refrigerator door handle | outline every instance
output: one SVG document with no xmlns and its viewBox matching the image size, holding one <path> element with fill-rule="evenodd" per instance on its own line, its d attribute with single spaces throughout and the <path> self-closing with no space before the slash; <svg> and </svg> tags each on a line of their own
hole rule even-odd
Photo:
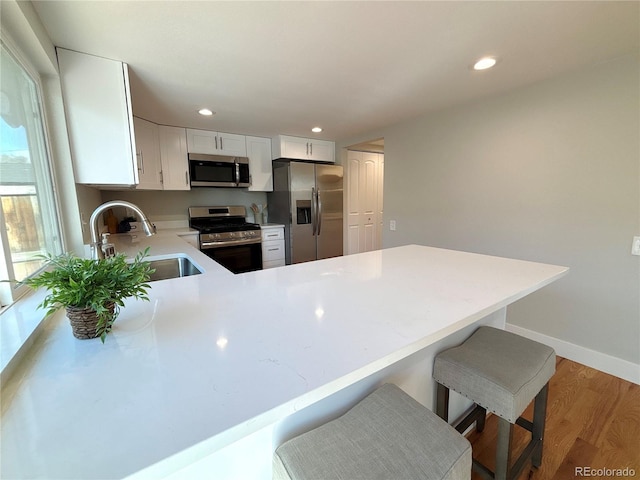
<svg viewBox="0 0 640 480">
<path fill-rule="evenodd" d="M 318 189 L 316 194 L 317 202 L 317 235 L 319 236 L 321 231 L 322 221 L 322 204 L 320 194 L 320 190 Z"/>
<path fill-rule="evenodd" d="M 316 194 L 315 187 L 312 187 L 311 192 L 311 215 L 312 231 L 312 235 L 315 236 L 316 234 L 316 229 L 317 223 L 316 221 L 317 217 L 317 213 Z"/>
</svg>

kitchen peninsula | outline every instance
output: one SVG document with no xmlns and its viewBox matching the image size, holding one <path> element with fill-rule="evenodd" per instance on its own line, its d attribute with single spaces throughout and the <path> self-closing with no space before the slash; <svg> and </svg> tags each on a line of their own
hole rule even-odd
<svg viewBox="0 0 640 480">
<path fill-rule="evenodd" d="M 282 440 L 343 411 L 359 397 L 382 381 L 392 381 L 430 407 L 432 400 L 430 365 L 435 352 L 461 341 L 481 323 L 504 326 L 507 305 L 565 275 L 567 268 L 563 267 L 413 245 L 234 275 L 176 236 L 168 232 L 134 242 L 126 235 L 116 239 L 117 249 L 131 254 L 150 245 L 152 257 L 186 253 L 205 273 L 151 283 L 150 302 L 127 302 L 104 345 L 98 340 L 74 340 L 63 312 L 50 318 L 32 347 L 2 391 L 2 478 L 194 478 L 198 467 L 211 478 L 225 478 L 225 472 L 245 478 L 269 478 L 271 452 Z M 251 455 L 218 454 L 237 449 L 253 437 Z"/>
</svg>

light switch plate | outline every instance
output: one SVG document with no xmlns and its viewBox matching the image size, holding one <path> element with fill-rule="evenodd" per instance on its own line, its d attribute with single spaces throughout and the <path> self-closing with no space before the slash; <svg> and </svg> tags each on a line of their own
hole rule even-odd
<svg viewBox="0 0 640 480">
<path fill-rule="evenodd" d="M 395 231 L 396 229 L 396 221 L 394 220 L 390 220 L 390 224 L 389 227 L 391 231 Z"/>
<path fill-rule="evenodd" d="M 631 251 L 632 255 L 639 255 L 640 257 L 640 236 L 634 236 Z"/>
</svg>

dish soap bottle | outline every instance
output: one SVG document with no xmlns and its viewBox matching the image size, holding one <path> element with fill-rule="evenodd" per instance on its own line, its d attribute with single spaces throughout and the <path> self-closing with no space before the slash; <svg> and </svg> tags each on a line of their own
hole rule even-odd
<svg viewBox="0 0 640 480">
<path fill-rule="evenodd" d="M 107 229 L 110 234 L 114 234 L 117 233 L 117 229 L 118 223 L 117 219 L 114 214 L 112 209 L 107 210 L 106 224 L 107 222 Z"/>
</svg>

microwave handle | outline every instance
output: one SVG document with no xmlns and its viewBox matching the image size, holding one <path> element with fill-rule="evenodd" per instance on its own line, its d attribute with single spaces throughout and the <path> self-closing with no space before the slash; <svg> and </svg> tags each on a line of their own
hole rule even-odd
<svg viewBox="0 0 640 480">
<path fill-rule="evenodd" d="M 235 164 L 235 181 L 236 185 L 239 185 L 241 179 L 240 178 L 240 166 L 239 162 L 236 161 Z"/>
</svg>

